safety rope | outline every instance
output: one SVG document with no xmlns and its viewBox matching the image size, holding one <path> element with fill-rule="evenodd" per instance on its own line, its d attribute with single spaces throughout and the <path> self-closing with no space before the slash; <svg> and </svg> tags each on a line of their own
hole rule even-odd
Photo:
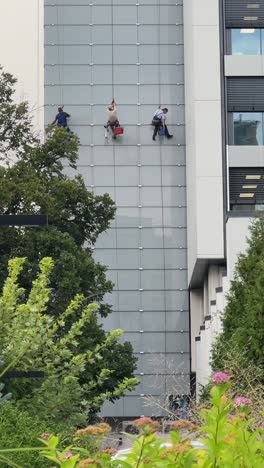
<svg viewBox="0 0 264 468">
<path fill-rule="evenodd" d="M 136 18 L 137 27 L 136 25 L 137 31 L 136 39 L 137 45 L 137 64 L 139 64 L 140 60 L 139 53 L 139 25 L 138 27 L 139 21 L 139 7 L 137 4 L 137 20 Z M 138 175 L 139 175 L 138 179 L 140 187 L 138 187 L 138 202 L 139 206 L 142 206 L 141 173 L 141 165 L 138 168 Z M 140 123 L 141 106 L 137 105 L 137 123 Z M 141 157 L 140 159 L 141 153 L 140 146 L 137 146 L 137 161 L 141 164 Z M 139 240 L 139 245 L 138 247 L 142 246 L 142 230 L 137 227 L 139 230 L 138 238 Z M 141 104 L 140 103 L 140 85 L 137 85 L 137 104 Z M 139 289 L 142 289 L 142 270 L 139 270 Z M 141 248 L 139 251 L 139 266 L 142 267 L 142 260 L 143 252 Z M 141 65 L 137 65 L 137 84 L 140 82 L 140 66 Z M 139 225 L 142 226 L 142 209 L 138 207 L 139 213 Z M 140 294 L 139 299 L 139 310 L 143 310 L 142 299 L 142 294 Z M 140 127 L 141 126 L 137 125 L 137 141 L 140 142 Z M 140 320 L 140 329 L 142 323 Z"/>
<path fill-rule="evenodd" d="M 57 37 L 58 57 L 58 65 L 59 83 L 59 87 L 60 101 L 59 105 L 62 106 L 64 105 L 63 98 L 63 93 L 61 75 L 61 67 L 62 61 L 61 62 L 62 57 L 64 61 L 64 51 L 63 54 L 63 58 L 62 56 L 62 51 L 60 46 L 60 42 L 59 23 L 59 7 L 57 3 L 56 7 L 56 11 L 57 25 L 56 24 L 57 32 Z"/>
<path fill-rule="evenodd" d="M 164 307 L 165 335 L 164 339 L 165 343 L 165 349 L 164 360 L 165 366 L 164 373 L 167 374 L 167 356 L 166 352 L 167 348 L 167 307 L 166 292 L 165 257 L 165 233 L 164 222 L 165 224 L 164 215 L 164 208 L 163 185 L 163 178 L 162 155 L 162 146 L 161 142 L 165 137 L 165 136 L 160 140 L 159 147 L 160 164 L 161 178 L 161 199 L 162 221 L 162 237 L 163 259 L 163 283 L 164 303 Z M 158 89 L 159 105 L 161 106 L 165 103 L 161 103 L 161 77 L 162 79 L 161 70 L 161 17 L 161 0 L 159 0 L 158 7 L 158 69 Z M 167 395 L 167 388 L 166 375 L 165 378 L 164 386 L 165 390 L 165 395 Z"/>
<path fill-rule="evenodd" d="M 114 73 L 114 0 L 111 0 L 111 56 L 112 54 L 111 63 L 112 86 L 112 99 L 115 99 Z M 117 309 L 119 312 L 119 303 L 120 305 L 119 296 L 119 282 L 118 259 L 118 244 L 117 225 L 115 224 L 115 238 L 116 246 L 115 250 L 116 254 L 116 279 L 117 301 Z M 116 158 L 115 141 L 112 139 L 113 160 L 114 178 L 114 196 L 116 202 L 117 197 L 116 164 Z M 120 314 L 118 314 L 119 320 L 119 328 L 120 326 Z M 115 222 L 117 222 L 116 217 Z"/>
</svg>

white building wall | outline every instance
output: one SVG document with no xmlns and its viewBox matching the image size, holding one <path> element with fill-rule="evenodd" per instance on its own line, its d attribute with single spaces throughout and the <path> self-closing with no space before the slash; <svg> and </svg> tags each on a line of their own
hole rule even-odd
<svg viewBox="0 0 264 468">
<path fill-rule="evenodd" d="M 1 0 L 2 13 L 0 19 L 0 64 L 4 67 L 4 71 L 8 72 L 14 75 L 17 79 L 15 98 L 18 102 L 28 100 L 30 109 L 33 120 L 34 130 L 37 134 L 43 135 L 44 119 L 44 41 L 43 8 L 44 0 Z"/>
<path fill-rule="evenodd" d="M 229 282 L 233 279 L 235 268 L 237 261 L 238 255 L 245 252 L 247 245 L 247 239 L 250 235 L 249 228 L 252 222 L 252 218 L 243 217 L 239 218 L 234 218 L 230 217 L 227 222 L 226 226 L 226 230 L 227 268 L 227 275 Z"/>
<path fill-rule="evenodd" d="M 211 258 L 220 259 L 224 258 L 223 227 L 223 196 L 222 163 L 221 107 L 220 55 L 219 36 L 219 11 L 218 0 L 205 0 L 198 2 L 194 0 L 184 1 L 185 78 L 186 122 L 186 156 L 187 164 L 188 244 L 188 277 L 190 282 L 197 262 Z"/>
</svg>

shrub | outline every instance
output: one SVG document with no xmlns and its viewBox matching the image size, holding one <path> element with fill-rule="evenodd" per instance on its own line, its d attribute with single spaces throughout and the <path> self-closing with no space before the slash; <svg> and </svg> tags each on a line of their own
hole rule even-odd
<svg viewBox="0 0 264 468">
<path fill-rule="evenodd" d="M 141 433 L 137 436 L 129 436 L 135 440 L 130 452 L 123 457 L 119 455 L 113 460 L 113 449 L 98 450 L 102 436 L 110 431 L 109 425 L 102 423 L 96 426 L 91 426 L 77 434 L 78 439 L 74 438 L 72 444 L 65 446 L 59 441 L 59 437 L 43 433 L 42 441 L 45 446 L 43 451 L 39 445 L 38 449 L 45 458 L 64 468 L 109 468 L 113 467 L 120 468 L 158 468 L 189 467 L 194 466 L 208 468 L 262 468 L 264 464 L 264 426 L 263 422 L 257 429 L 252 429 L 253 418 L 251 418 L 250 410 L 251 400 L 238 394 L 235 401 L 227 396 L 230 385 L 230 375 L 223 373 L 218 373 L 212 377 L 215 383 L 210 392 L 210 408 L 201 409 L 200 414 L 203 423 L 199 429 L 201 446 L 198 450 L 193 448 L 187 434 L 198 429 L 189 421 L 182 420 L 171 424 L 170 439 L 163 439 L 157 436 L 160 425 L 150 418 L 141 418 L 133 423 Z M 80 438 L 85 437 L 85 449 L 76 445 Z M 0 457 L 4 451 L 0 451 Z"/>
<path fill-rule="evenodd" d="M 74 430 L 65 423 L 61 425 L 54 423 L 47 426 L 47 423 L 36 416 L 31 416 L 28 412 L 24 411 L 12 401 L 0 405 L 0 444 L 1 450 L 7 450 L 13 447 L 20 449 L 28 446 L 35 447 L 39 446 L 39 436 L 46 431 L 51 433 L 55 432 L 59 434 L 64 444 L 72 437 Z M 18 465 L 24 468 L 42 468 L 49 466 L 46 461 L 38 452 L 25 450 L 8 453 L 9 463 L 5 463 L 3 457 L 7 457 L 8 454 L 0 453 L 0 464 L 1 468 Z M 14 465 L 11 464 L 13 461 Z"/>
</svg>

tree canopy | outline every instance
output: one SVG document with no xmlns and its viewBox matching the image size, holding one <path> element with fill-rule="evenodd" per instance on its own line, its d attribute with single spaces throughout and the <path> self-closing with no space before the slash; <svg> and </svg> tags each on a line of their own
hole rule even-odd
<svg viewBox="0 0 264 468">
<path fill-rule="evenodd" d="M 251 236 L 248 240 L 248 247 L 245 253 L 240 255 L 237 263 L 234 278 L 231 284 L 227 305 L 223 317 L 223 332 L 218 339 L 213 349 L 212 364 L 214 369 L 220 369 L 224 363 L 226 349 L 241 349 L 247 357 L 248 361 L 263 369 L 264 363 L 264 353 L 263 349 L 264 337 L 264 219 L 261 218 L 251 224 L 250 231 Z M 264 380 L 263 370 L 262 375 Z"/>
<path fill-rule="evenodd" d="M 86 188 L 83 178 L 77 174 L 70 178 L 65 174 L 64 167 L 68 166 L 73 170 L 77 168 L 79 140 L 75 134 L 71 139 L 64 128 L 48 128 L 45 143 L 39 142 L 33 134 L 31 126 L 27 103 L 16 104 L 13 100 L 15 80 L 11 75 L 0 70 L 0 155 L 2 162 L 0 169 L 1 196 L 0 201 L 0 214 L 48 214 L 48 227 L 1 227 L 0 232 L 0 289 L 3 285 L 7 274 L 8 259 L 16 257 L 26 258 L 24 267 L 20 274 L 20 283 L 26 294 L 30 293 L 31 285 L 37 275 L 39 263 L 43 257 L 51 257 L 55 263 L 49 278 L 51 291 L 46 313 L 58 319 L 64 313 L 72 299 L 80 294 L 86 304 L 97 302 L 99 307 L 98 313 L 103 317 L 111 312 L 111 307 L 103 301 L 104 295 L 112 291 L 113 285 L 106 277 L 106 267 L 96 262 L 93 258 L 91 249 L 100 234 L 108 228 L 114 216 L 116 208 L 109 195 L 96 196 Z M 102 352 L 103 359 L 93 367 L 85 368 L 80 378 L 84 384 L 101 369 L 107 368 L 111 371 L 108 378 L 102 382 L 101 391 L 113 391 L 118 382 L 133 375 L 136 360 L 133 356 L 131 343 L 117 343 Z M 89 323 L 85 324 L 77 343 L 76 352 L 80 352 L 88 346 L 95 347 L 105 340 L 106 335 L 101 325 L 95 320 L 91 319 Z M 70 316 L 65 326 L 70 329 L 73 320 L 80 317 L 81 311 L 77 308 L 75 312 L 76 317 Z"/>
</svg>

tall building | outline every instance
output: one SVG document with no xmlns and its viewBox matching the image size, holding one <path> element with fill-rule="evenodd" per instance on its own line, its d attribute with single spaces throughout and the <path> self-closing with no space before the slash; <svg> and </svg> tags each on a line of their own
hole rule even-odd
<svg viewBox="0 0 264 468">
<path fill-rule="evenodd" d="M 197 388 L 206 383 L 211 372 L 209 360 L 212 343 L 221 330 L 221 318 L 226 302 L 226 297 L 233 275 L 238 253 L 245 251 L 250 221 L 261 214 L 264 208 L 264 187 L 263 183 L 264 167 L 263 113 L 264 109 L 264 62 L 263 53 L 264 1 L 244 0 L 207 0 L 200 2 L 184 1 L 185 47 L 186 132 L 188 231 L 188 282 L 190 293 L 192 370 L 196 375 Z"/>
<path fill-rule="evenodd" d="M 117 205 L 117 213 L 111 227 L 98 241 L 94 250 L 94 258 L 109 267 L 108 276 L 115 284 L 114 292 L 104 299 L 113 306 L 113 312 L 104 322 L 105 329 L 122 328 L 125 332 L 124 339 L 131 342 L 138 360 L 137 377 L 141 380 L 136 390 L 116 403 L 105 405 L 103 415 L 126 417 L 160 412 L 155 406 L 145 407 L 143 396 L 150 394 L 158 401 L 166 395 L 189 393 L 190 368 L 186 233 L 186 197 L 183 46 L 183 4 L 166 0 L 157 1 L 97 0 L 46 0 L 45 11 L 45 122 L 51 122 L 59 104 L 65 104 L 65 109 L 72 117 L 70 123 L 71 129 L 78 134 L 81 144 L 78 171 L 83 176 L 88 188 L 96 194 L 109 193 Z M 113 98 L 117 101 L 119 119 L 125 130 L 124 135 L 116 140 L 105 139 L 106 108 Z M 157 137 L 156 141 L 152 140 L 153 128 L 150 124 L 154 113 L 160 104 L 168 108 L 168 127 L 174 138 Z"/>
<path fill-rule="evenodd" d="M 264 0 L 254 3 L 250 0 L 93 0 L 45 0 L 45 123 L 51 122 L 59 105 L 64 104 L 71 117 L 70 127 L 78 134 L 81 143 L 78 171 L 84 178 L 88 188 L 96 194 L 109 193 L 117 205 L 116 217 L 109 230 L 98 241 L 94 249 L 94 258 L 108 266 L 108 277 L 115 283 L 114 292 L 104 299 L 113 306 L 113 312 L 104 322 L 105 329 L 121 328 L 125 330 L 124 339 L 132 342 L 138 361 L 137 376 L 141 381 L 136 390 L 113 405 L 109 403 L 103 409 L 103 415 L 126 418 L 145 414 L 162 414 L 155 404 L 190 392 L 190 375 L 194 375 L 198 385 L 205 383 L 210 373 L 209 356 L 212 342 L 221 329 L 221 316 L 238 252 L 243 250 L 250 220 L 263 209 L 264 139 L 263 117 L 264 107 L 264 28 Z M 106 108 L 114 96 L 117 103 L 119 119 L 126 131 L 117 140 L 105 139 Z M 169 108 L 168 123 L 173 139 L 158 137 L 156 142 L 152 140 L 151 118 L 160 104 Z M 150 393 L 155 401 L 146 406 L 144 396 Z M 65 171 L 71 176 L 71 169 L 66 167 Z"/>
</svg>

